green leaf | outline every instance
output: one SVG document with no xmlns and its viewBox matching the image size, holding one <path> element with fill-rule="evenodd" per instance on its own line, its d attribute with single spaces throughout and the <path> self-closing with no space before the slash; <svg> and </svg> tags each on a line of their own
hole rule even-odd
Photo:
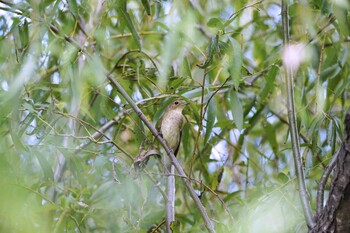
<svg viewBox="0 0 350 233">
<path fill-rule="evenodd" d="M 215 101 L 213 98 L 209 103 L 207 112 L 206 125 L 206 130 L 204 140 L 204 144 L 206 144 L 211 134 L 215 122 L 216 110 L 216 106 Z"/>
<path fill-rule="evenodd" d="M 223 120 L 219 120 L 215 125 L 215 127 L 218 127 L 228 129 L 234 128 L 233 125 L 233 121 L 228 119 L 221 119 Z"/>
<path fill-rule="evenodd" d="M 243 128 L 243 111 L 242 106 L 239 99 L 237 94 L 235 90 L 234 92 L 233 89 L 230 93 L 230 105 L 232 113 L 236 126 L 238 130 L 242 130 Z"/>
<path fill-rule="evenodd" d="M 216 54 L 219 50 L 218 44 L 219 40 L 219 35 L 216 35 L 212 37 L 210 42 L 207 48 L 207 58 L 203 65 L 199 65 L 200 68 L 206 68 L 210 65 L 211 65 L 213 58 L 214 54 Z"/>
<path fill-rule="evenodd" d="M 231 46 L 229 50 L 228 51 L 228 62 L 227 67 L 233 81 L 235 89 L 238 90 L 239 85 L 241 77 L 241 69 L 243 61 L 242 60 L 242 53 L 241 46 L 235 39 L 231 38 L 230 39 L 230 44 Z"/>
<path fill-rule="evenodd" d="M 287 174 L 283 172 L 279 172 L 277 176 L 277 179 L 284 184 L 286 184 L 290 179 Z"/>
<path fill-rule="evenodd" d="M 214 174 L 214 176 L 212 180 L 211 187 L 212 190 L 217 190 L 217 189 L 220 184 L 222 180 L 222 178 L 224 171 L 224 166 L 220 167 Z"/>
<path fill-rule="evenodd" d="M 348 79 L 343 79 L 342 83 L 340 83 L 337 87 L 334 92 L 335 94 L 335 98 L 337 98 L 343 94 L 344 90 L 346 90 L 350 85 L 350 78 L 346 78 Z"/>
<path fill-rule="evenodd" d="M 134 40 L 136 43 L 138 48 L 141 50 L 142 46 L 141 45 L 141 40 L 134 24 L 129 14 L 125 9 L 121 7 L 117 7 L 117 9 L 118 15 L 124 20 L 122 20 L 126 25 L 130 31 Z"/>
<path fill-rule="evenodd" d="M 177 90 L 181 85 L 185 80 L 186 82 L 186 78 L 182 77 L 173 77 L 170 81 L 170 85 L 172 90 Z"/>
<path fill-rule="evenodd" d="M 182 131 L 182 144 L 184 152 L 184 155 L 190 157 L 191 151 L 191 145 L 190 140 L 191 142 L 189 131 L 190 133 L 190 124 L 186 123 L 183 128 Z"/>
<path fill-rule="evenodd" d="M 272 149 L 275 155 L 278 155 L 279 151 L 279 146 L 277 140 L 276 134 L 274 126 L 269 123 L 270 122 L 265 121 L 264 124 L 265 133 L 265 137 L 269 142 Z"/>
<path fill-rule="evenodd" d="M 29 151 L 26 145 L 26 144 L 23 143 L 22 138 L 22 137 L 18 135 L 19 128 L 19 124 L 18 126 L 17 122 L 12 122 L 12 124 L 10 124 L 9 131 L 10 131 L 11 139 L 13 143 L 13 144 L 18 152 L 27 152 Z M 17 118 L 15 117 L 11 118 L 13 119 L 13 120 Z M 12 115 L 14 115 L 13 113 Z"/>
<path fill-rule="evenodd" d="M 51 165 L 47 159 L 45 155 L 38 151 L 35 151 L 35 153 L 36 157 L 39 162 L 39 163 L 44 175 L 44 179 L 47 180 L 53 180 L 53 171 L 51 167 Z"/>
<path fill-rule="evenodd" d="M 139 145 L 140 145 L 145 138 L 145 131 L 143 123 L 139 117 L 135 116 L 134 117 L 135 121 L 135 125 L 134 132 L 136 133 L 135 138 L 138 146 Z"/>
<path fill-rule="evenodd" d="M 264 103 L 262 102 L 268 101 L 267 97 L 271 94 L 272 94 L 275 86 L 275 80 L 279 70 L 279 68 L 277 65 L 273 65 L 269 71 L 266 76 L 266 82 L 264 87 L 260 94 L 260 102 Z"/>
<path fill-rule="evenodd" d="M 312 140 L 311 145 L 311 149 L 313 154 L 316 154 L 319 150 L 320 149 L 318 145 L 319 139 L 319 129 L 321 125 L 324 120 L 325 119 L 323 114 L 319 114 L 313 119 L 311 123 L 308 132 L 310 136 L 311 134 Z"/>
<path fill-rule="evenodd" d="M 74 17 L 78 18 L 79 16 L 78 9 L 78 5 L 76 0 L 69 0 L 68 3 L 68 5 L 69 9 L 74 16 Z"/>
<path fill-rule="evenodd" d="M 25 20 L 22 26 L 19 27 L 19 29 L 21 44 L 22 48 L 27 47 L 27 46 L 29 42 L 29 35 L 28 24 L 27 20 Z"/>
<path fill-rule="evenodd" d="M 142 3 L 146 11 L 147 15 L 151 16 L 151 8 L 149 2 L 149 0 L 141 0 Z"/>
<path fill-rule="evenodd" d="M 345 8 L 347 7 L 343 7 L 335 3 L 333 6 L 334 13 L 337 19 L 339 30 L 343 35 L 345 37 L 346 37 L 350 36 L 350 24 L 348 16 L 348 10 L 350 10 Z M 349 6 L 349 3 L 348 4 Z"/>
<path fill-rule="evenodd" d="M 183 64 L 184 74 L 188 77 L 192 79 L 191 66 L 189 61 L 187 57 L 185 56 L 183 60 Z"/>
<path fill-rule="evenodd" d="M 207 22 L 207 26 L 213 28 L 215 28 L 219 30 L 223 30 L 225 26 L 224 25 L 224 24 L 221 19 L 217 18 L 212 18 Z"/>
</svg>

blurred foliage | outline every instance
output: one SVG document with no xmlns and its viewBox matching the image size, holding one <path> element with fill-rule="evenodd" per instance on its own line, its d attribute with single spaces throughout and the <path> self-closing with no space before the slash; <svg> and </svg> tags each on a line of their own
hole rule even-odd
<svg viewBox="0 0 350 233">
<path fill-rule="evenodd" d="M 179 96 L 191 102 L 184 112 L 188 120 L 183 130 L 182 148 L 178 157 L 185 170 L 194 180 L 193 185 L 201 195 L 203 203 L 216 225 L 218 232 L 305 232 L 306 228 L 297 192 L 289 137 L 283 68 L 281 64 L 282 32 L 279 1 L 190 1 L 111 0 L 19 1 L 15 4 L 0 0 L 0 105 L 0 232 L 144 232 L 162 223 L 165 215 L 163 195 L 164 185 L 163 169 L 158 160 L 152 158 L 143 172 L 139 174 L 132 168 L 133 159 L 138 155 L 141 146 L 151 146 L 155 139 L 104 76 L 111 71 L 154 125 L 158 121 L 172 97 Z M 339 146 L 342 136 L 342 120 L 349 106 L 350 69 L 349 64 L 349 4 L 345 1 L 319 1 L 290 2 L 290 30 L 292 43 L 302 43 L 306 57 L 295 74 L 295 98 L 307 184 L 314 207 L 317 183 L 326 165 Z M 175 227 L 182 232 L 202 232 L 204 227 L 200 216 L 182 183 L 177 179 L 176 216 L 180 224 Z M 64 158 L 66 163 L 62 173 L 57 171 L 58 157 Z M 98 129 L 111 124 L 101 137 L 93 138 Z"/>
</svg>

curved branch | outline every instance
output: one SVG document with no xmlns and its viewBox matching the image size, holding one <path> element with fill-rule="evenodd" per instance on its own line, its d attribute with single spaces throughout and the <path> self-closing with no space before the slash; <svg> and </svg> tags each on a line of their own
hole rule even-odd
<svg viewBox="0 0 350 233">
<path fill-rule="evenodd" d="M 317 193 L 316 212 L 317 216 L 319 216 L 320 215 L 322 210 L 323 210 L 324 194 L 324 189 L 328 179 L 332 171 L 336 164 L 337 159 L 339 154 L 339 150 L 332 158 L 331 162 L 328 164 L 320 180 L 318 187 Z"/>
</svg>

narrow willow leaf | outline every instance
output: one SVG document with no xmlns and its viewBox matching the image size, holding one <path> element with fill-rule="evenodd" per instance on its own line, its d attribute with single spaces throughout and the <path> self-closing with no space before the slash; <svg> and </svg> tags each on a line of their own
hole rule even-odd
<svg viewBox="0 0 350 233">
<path fill-rule="evenodd" d="M 212 37 L 210 42 L 207 48 L 207 58 L 203 65 L 199 65 L 200 68 L 206 68 L 210 65 L 211 65 L 213 58 L 214 54 L 218 51 L 219 47 L 218 49 L 219 36 L 217 35 L 216 35 Z"/>
<path fill-rule="evenodd" d="M 231 46 L 229 50 L 228 51 L 228 62 L 227 67 L 233 81 L 235 89 L 238 90 L 239 85 L 241 77 L 241 69 L 243 61 L 242 60 L 242 53 L 241 46 L 235 39 L 231 38 L 230 39 L 230 44 Z"/>
<path fill-rule="evenodd" d="M 242 106 L 239 99 L 237 94 L 236 91 L 231 91 L 230 94 L 230 105 L 235 124 L 239 131 L 243 129 L 243 111 Z"/>
<path fill-rule="evenodd" d="M 146 11 L 147 15 L 151 16 L 151 8 L 149 2 L 149 0 L 141 0 L 142 3 Z"/>
<path fill-rule="evenodd" d="M 265 122 L 265 136 L 269 143 L 275 155 L 277 155 L 279 152 L 279 148 L 276 135 L 274 126 L 269 123 L 270 122 Z"/>
<path fill-rule="evenodd" d="M 135 138 L 138 145 L 139 145 L 144 141 L 146 133 L 145 135 L 145 132 L 144 125 L 140 118 L 138 117 L 134 117 L 135 121 L 135 126 L 134 130 L 136 138 L 135 136 Z"/>
<path fill-rule="evenodd" d="M 22 138 L 17 135 L 18 131 L 18 129 L 13 129 L 18 127 L 14 125 L 14 122 L 13 125 L 9 128 L 12 142 L 15 147 L 17 151 L 21 152 L 22 151 L 29 151 L 26 145 L 22 142 Z"/>
<path fill-rule="evenodd" d="M 184 73 L 187 77 L 192 78 L 191 68 L 190 63 L 187 57 L 185 56 L 183 60 L 183 65 Z"/>
<path fill-rule="evenodd" d="M 350 36 L 350 26 L 347 9 L 344 7 L 339 6 L 341 5 L 333 4 L 333 10 L 338 22 L 339 31 L 343 34 L 344 37 L 346 37 Z"/>
<path fill-rule="evenodd" d="M 343 94 L 344 90 L 350 86 L 350 78 L 346 78 L 348 79 L 345 79 L 343 83 L 340 85 L 338 85 L 334 92 L 335 92 L 335 98 L 337 98 Z"/>
<path fill-rule="evenodd" d="M 44 179 L 47 180 L 53 180 L 53 171 L 51 167 L 51 165 L 45 156 L 39 151 L 34 151 L 36 152 L 32 154 L 35 154 L 37 159 L 39 162 L 39 163 L 44 175 Z"/>
<path fill-rule="evenodd" d="M 214 177 L 213 177 L 211 185 L 211 189 L 216 190 L 217 190 L 217 189 L 221 182 L 224 171 L 224 167 L 220 167 L 220 169 L 219 169 L 214 173 Z"/>
<path fill-rule="evenodd" d="M 129 14 L 126 10 L 121 7 L 117 7 L 117 11 L 119 16 L 121 16 L 124 22 L 130 31 L 134 40 L 136 43 L 138 48 L 141 50 L 141 41 L 140 37 L 132 20 Z"/>
<path fill-rule="evenodd" d="M 186 123 L 188 124 L 185 124 L 182 130 L 182 144 L 184 152 L 184 154 L 189 156 L 191 153 L 191 146 L 189 133 L 190 129 L 190 124 Z"/>
<path fill-rule="evenodd" d="M 274 65 L 273 65 L 269 71 L 266 76 L 266 82 L 264 87 L 260 94 L 260 102 L 262 102 L 267 101 L 267 97 L 273 92 L 275 85 L 275 80 L 279 70 L 278 66 Z"/>
<path fill-rule="evenodd" d="M 29 36 L 28 23 L 26 19 L 22 26 L 19 27 L 19 34 L 21 42 L 22 49 L 23 48 L 27 47 L 27 46 L 29 42 Z"/>
<path fill-rule="evenodd" d="M 204 144 L 206 144 L 211 134 L 215 121 L 216 109 L 216 105 L 214 99 L 212 99 L 209 103 L 208 107 L 207 114 L 206 130 L 204 140 Z"/>
<path fill-rule="evenodd" d="M 79 17 L 77 1 L 73 0 L 69 0 L 68 3 L 68 5 L 69 9 L 74 16 L 74 17 L 78 18 Z"/>
</svg>

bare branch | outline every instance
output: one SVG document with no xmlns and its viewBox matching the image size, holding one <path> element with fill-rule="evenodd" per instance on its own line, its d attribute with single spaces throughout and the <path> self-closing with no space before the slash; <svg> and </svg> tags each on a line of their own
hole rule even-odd
<svg viewBox="0 0 350 233">
<path fill-rule="evenodd" d="M 304 213 L 305 219 L 309 228 L 311 228 L 315 225 L 312 212 L 308 193 L 306 187 L 302 160 L 301 159 L 299 139 L 296 116 L 294 97 L 293 71 L 292 66 L 288 64 L 287 65 L 288 61 L 283 63 L 284 64 L 287 94 L 287 101 L 288 115 L 293 155 L 295 170 L 298 182 L 299 191 L 299 195 L 301 200 L 302 206 Z M 286 0 L 282 0 L 282 16 L 283 38 L 283 45 L 285 46 L 289 44 L 289 27 L 288 12 L 288 8 Z"/>
</svg>

